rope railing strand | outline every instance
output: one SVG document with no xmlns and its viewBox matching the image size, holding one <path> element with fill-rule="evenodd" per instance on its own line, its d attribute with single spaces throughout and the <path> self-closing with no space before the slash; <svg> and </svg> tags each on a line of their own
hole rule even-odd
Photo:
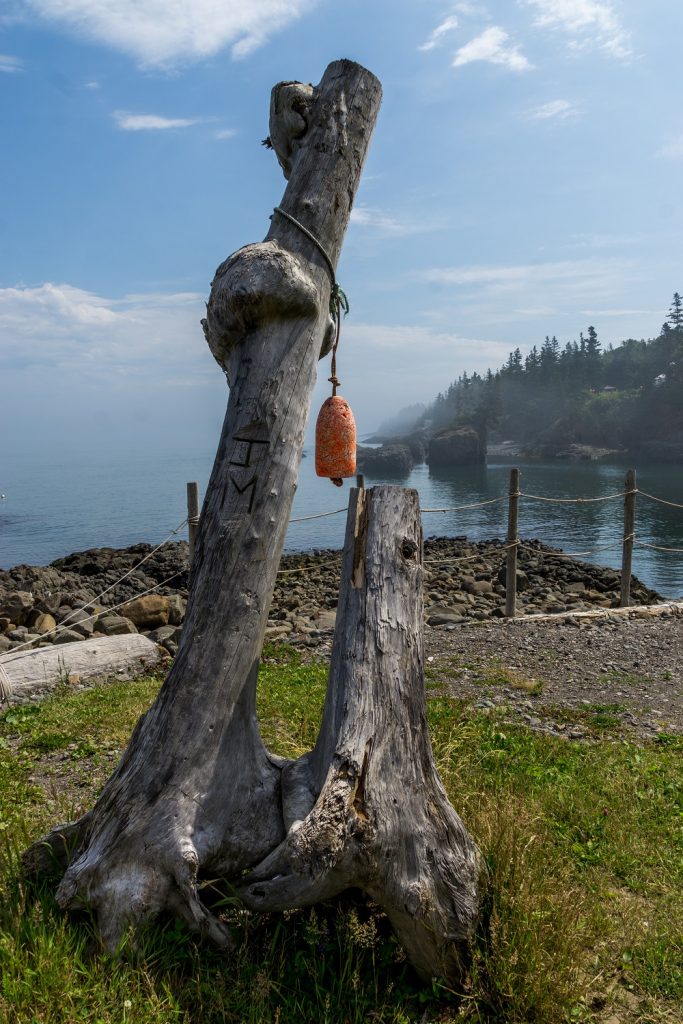
<svg viewBox="0 0 683 1024">
<path fill-rule="evenodd" d="M 655 550 L 667 552 L 683 553 L 683 548 L 677 547 L 669 547 L 651 544 L 643 541 L 634 540 L 634 543 L 639 546 Z"/>
<path fill-rule="evenodd" d="M 297 523 L 321 518 L 336 515 L 349 510 L 345 507 L 336 510 L 305 516 L 290 519 L 289 524 Z"/>
<path fill-rule="evenodd" d="M 164 586 L 183 573 L 182 569 L 164 580 L 145 590 L 136 594 L 134 598 L 129 598 L 117 604 L 91 614 L 84 619 L 79 619 L 79 623 L 63 623 L 41 635 L 41 639 L 53 634 L 56 636 L 78 624 L 95 619 L 104 612 L 110 613 L 120 609 L 134 600 L 147 595 Z M 0 664 L 12 661 L 15 654 L 24 648 L 32 647 L 36 641 L 27 641 L 0 655 Z"/>
<path fill-rule="evenodd" d="M 639 489 L 638 492 L 639 495 L 648 499 L 674 508 L 683 509 L 683 504 L 678 503 L 667 500 L 650 494 Z"/>
<path fill-rule="evenodd" d="M 450 507 L 436 508 L 424 508 L 421 510 L 422 514 L 431 513 L 440 513 L 460 511 L 481 507 L 501 502 L 507 499 L 507 495 L 479 502 Z"/>
<path fill-rule="evenodd" d="M 562 551 L 544 551 L 527 544 L 520 542 L 519 545 L 522 549 L 543 555 L 548 558 L 568 558 L 586 556 L 594 554 L 600 551 L 618 550 L 623 542 L 623 538 L 617 538 L 614 542 L 601 545 L 596 545 L 589 550 L 568 552 Z"/>
<path fill-rule="evenodd" d="M 585 498 L 581 497 L 575 498 L 556 498 L 532 494 L 525 492 L 519 492 L 517 496 L 539 501 L 544 502 L 560 504 L 586 504 L 621 499 L 628 495 L 639 493 L 637 490 L 625 491 L 623 490 L 609 495 L 591 498 Z"/>
<path fill-rule="evenodd" d="M 95 604 L 105 595 L 115 588 L 122 582 L 130 576 L 142 565 L 152 557 L 158 551 L 190 521 L 186 518 L 162 541 L 122 576 L 102 591 L 86 604 Z M 77 611 L 83 611 L 85 606 L 74 610 L 73 614 Z"/>
<path fill-rule="evenodd" d="M 292 569 L 279 570 L 277 574 L 278 576 L 310 572 L 329 567 L 335 567 L 339 568 L 340 565 L 339 558 L 341 558 L 341 551 L 338 557 L 335 561 L 331 561 L 310 566 L 303 566 Z"/>
</svg>

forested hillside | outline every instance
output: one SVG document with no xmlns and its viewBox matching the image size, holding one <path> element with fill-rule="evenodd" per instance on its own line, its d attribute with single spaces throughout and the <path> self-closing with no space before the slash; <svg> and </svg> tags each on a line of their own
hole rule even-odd
<svg viewBox="0 0 683 1024">
<path fill-rule="evenodd" d="M 554 335 L 523 357 L 519 348 L 513 351 L 503 367 L 484 376 L 464 373 L 428 407 L 421 422 L 432 433 L 448 426 L 469 424 L 477 428 L 483 438 L 511 440 L 549 454 L 557 447 L 575 444 L 644 452 L 655 458 L 678 461 L 683 459 L 683 298 L 676 292 L 660 335 L 650 340 L 627 339 L 617 346 L 602 347 L 596 331 L 591 325 L 577 340 L 561 346 Z"/>
</svg>

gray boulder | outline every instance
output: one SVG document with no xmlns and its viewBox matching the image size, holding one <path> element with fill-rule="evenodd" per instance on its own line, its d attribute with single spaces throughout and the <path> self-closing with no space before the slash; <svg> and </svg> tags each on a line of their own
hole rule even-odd
<svg viewBox="0 0 683 1024">
<path fill-rule="evenodd" d="M 120 615 L 110 613 L 99 616 L 96 625 L 97 630 L 107 636 L 122 635 L 128 633 L 137 633 L 138 631 L 133 622 L 126 618 Z"/>
</svg>

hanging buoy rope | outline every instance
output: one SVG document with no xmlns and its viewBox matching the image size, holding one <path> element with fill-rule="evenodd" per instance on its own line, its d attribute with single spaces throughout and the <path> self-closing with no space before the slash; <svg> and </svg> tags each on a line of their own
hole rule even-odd
<svg viewBox="0 0 683 1024">
<path fill-rule="evenodd" d="M 330 295 L 330 314 L 335 324 L 335 337 L 331 352 L 331 375 L 328 379 L 332 386 L 332 396 L 323 403 L 316 422 L 315 468 L 318 476 L 329 478 L 335 486 L 342 486 L 343 478 L 352 477 L 356 472 L 356 427 L 352 411 L 346 400 L 336 394 L 340 383 L 336 373 L 336 356 L 340 338 L 342 314 L 346 316 L 349 311 L 348 299 L 336 280 L 335 269 L 329 255 L 316 237 L 295 218 L 277 206 L 273 211 L 294 224 L 315 246 L 323 257 L 330 275 L 332 285 Z"/>
</svg>

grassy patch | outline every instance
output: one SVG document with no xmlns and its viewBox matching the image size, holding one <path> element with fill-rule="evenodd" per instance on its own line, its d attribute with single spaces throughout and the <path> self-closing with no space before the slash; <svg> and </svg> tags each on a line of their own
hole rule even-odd
<svg viewBox="0 0 683 1024">
<path fill-rule="evenodd" d="M 491 879 L 467 991 L 457 997 L 439 985 L 424 986 L 416 980 L 379 909 L 363 902 L 355 892 L 313 909 L 261 917 L 228 906 L 237 948 L 229 957 L 199 946 L 176 921 L 161 922 L 144 936 L 136 956 L 115 963 L 94 953 L 90 925 L 67 921 L 57 909 L 50 889 L 29 893 L 18 880 L 18 856 L 27 843 L 56 822 L 72 817 L 90 805 L 136 722 L 159 688 L 155 678 L 78 693 L 63 692 L 43 703 L 15 708 L 0 717 L 0 1021 L 9 1024 L 120 1024 L 253 1022 L 354 1024 L 463 1021 L 479 1024 L 533 1024 L 617 1019 L 623 1024 L 681 1020 L 683 947 L 683 741 L 673 738 L 642 746 L 626 743 L 573 744 L 502 723 L 495 712 L 480 716 L 464 702 L 441 696 L 429 701 L 429 719 L 437 761 L 451 800 L 483 849 Z M 314 744 L 324 700 L 327 666 L 304 662 L 295 651 L 279 646 L 266 651 L 259 681 L 258 714 L 266 744 L 277 753 L 295 757 Z M 617 717 L 620 706 L 594 705 L 583 710 L 586 716 Z"/>
<path fill-rule="evenodd" d="M 534 695 L 539 695 L 543 690 L 543 682 L 526 676 L 518 670 L 507 666 L 494 659 L 490 664 L 479 668 L 476 681 L 482 685 L 501 686 Z"/>
<path fill-rule="evenodd" d="M 623 711 L 627 710 L 626 705 L 619 703 L 587 703 L 579 706 L 549 705 L 545 704 L 537 707 L 537 713 L 551 718 L 555 721 L 574 724 L 579 724 L 589 732 L 595 735 L 605 732 L 613 733 L 622 731 L 623 725 L 621 715 Z"/>
</svg>

